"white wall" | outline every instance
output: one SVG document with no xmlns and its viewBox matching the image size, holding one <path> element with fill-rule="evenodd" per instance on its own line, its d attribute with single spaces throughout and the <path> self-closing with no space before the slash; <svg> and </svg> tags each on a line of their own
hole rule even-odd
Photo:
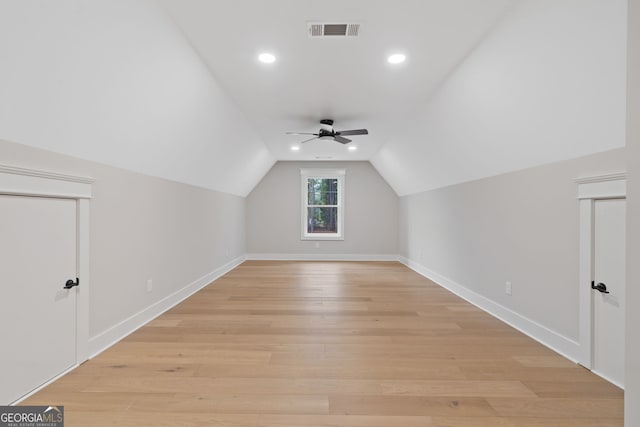
<svg viewBox="0 0 640 427">
<path fill-rule="evenodd" d="M 575 351 L 574 344 L 578 339 L 578 210 L 576 178 L 625 171 L 625 153 L 623 148 L 608 152 L 556 163 L 403 197 L 400 200 L 400 254 L 425 269 L 537 323 L 558 336 L 564 353 Z M 512 296 L 505 295 L 505 281 L 512 282 Z"/>
<path fill-rule="evenodd" d="M 83 1 L 79 0 L 40 1 L 36 0 L 1 0 L 0 8 L 0 138 L 115 166 L 142 173 L 239 195 L 246 195 L 273 164 L 273 158 L 247 120 L 226 95 L 180 31 L 152 0 Z"/>
<path fill-rule="evenodd" d="M 640 359 L 640 335 L 637 330 L 640 323 L 640 312 L 637 308 L 640 303 L 640 250 L 640 95 L 640 0 L 629 0 L 629 35 L 628 58 L 628 96 L 627 157 L 628 184 L 627 195 L 627 266 L 626 313 L 627 317 L 626 326 L 626 363 L 625 386 L 625 427 L 633 427 L 640 425 Z"/>
<path fill-rule="evenodd" d="M 375 258 L 376 255 L 395 256 L 397 251 L 398 197 L 368 162 L 278 162 L 274 166 L 247 198 L 247 251 L 251 254 L 257 254 L 273 256 L 318 257 L 333 255 L 354 258 L 362 255 L 366 258 Z M 315 241 L 301 240 L 301 177 L 300 168 L 346 168 L 345 187 L 345 241 L 321 241 L 318 248 Z"/>
<path fill-rule="evenodd" d="M 625 146 L 626 0 L 526 0 L 515 4 L 512 10 L 443 83 L 420 112 L 406 118 L 408 123 L 422 123 L 420 129 L 414 132 L 415 126 L 400 126 L 393 141 L 384 146 L 370 161 L 400 195 L 405 195 L 561 160 L 572 158 Z"/>
<path fill-rule="evenodd" d="M 207 275 L 223 268 L 245 254 L 245 234 L 244 230 L 245 198 L 195 187 L 135 173 L 26 146 L 0 140 L 0 164 L 96 178 L 90 205 L 90 334 L 94 342 L 90 350 L 96 351 L 135 326 L 137 321 L 145 320 L 145 316 L 126 322 L 129 318 Z M 153 279 L 153 292 L 147 292 L 147 279 Z"/>
</svg>

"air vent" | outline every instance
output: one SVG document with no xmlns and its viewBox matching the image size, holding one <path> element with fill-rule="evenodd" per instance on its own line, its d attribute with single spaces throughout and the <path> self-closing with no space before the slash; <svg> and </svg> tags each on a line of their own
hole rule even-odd
<svg viewBox="0 0 640 427">
<path fill-rule="evenodd" d="M 308 30 L 309 36 L 314 38 L 319 37 L 356 37 L 359 35 L 360 23 L 328 23 L 308 22 Z"/>
</svg>

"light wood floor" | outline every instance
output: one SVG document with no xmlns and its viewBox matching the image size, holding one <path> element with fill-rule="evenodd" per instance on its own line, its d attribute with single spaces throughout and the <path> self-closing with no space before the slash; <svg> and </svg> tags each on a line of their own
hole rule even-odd
<svg viewBox="0 0 640 427">
<path fill-rule="evenodd" d="M 623 392 L 397 263 L 307 262 L 253 262 L 245 263 L 129 337 L 21 404 L 65 405 L 66 426 L 186 426 L 355 426 L 370 427 L 529 426 L 586 427 L 623 426 Z"/>
</svg>

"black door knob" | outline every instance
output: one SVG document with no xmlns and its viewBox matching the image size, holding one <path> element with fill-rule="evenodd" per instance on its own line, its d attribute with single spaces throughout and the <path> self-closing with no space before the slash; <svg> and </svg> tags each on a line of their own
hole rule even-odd
<svg viewBox="0 0 640 427">
<path fill-rule="evenodd" d="M 603 283 L 594 284 L 593 280 L 590 287 L 602 293 L 606 293 L 606 294 L 610 293 L 607 289 L 606 285 Z"/>
<path fill-rule="evenodd" d="M 76 282 L 75 282 L 71 279 L 67 280 L 65 284 L 64 289 L 71 289 L 72 287 L 79 286 L 79 278 L 76 278 Z"/>
</svg>

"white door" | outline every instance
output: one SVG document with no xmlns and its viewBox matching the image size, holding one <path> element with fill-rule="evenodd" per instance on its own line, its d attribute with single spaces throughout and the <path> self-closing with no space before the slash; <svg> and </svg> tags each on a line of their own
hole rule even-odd
<svg viewBox="0 0 640 427">
<path fill-rule="evenodd" d="M 598 288 L 592 290 L 593 304 L 593 359 L 592 370 L 620 387 L 624 387 L 625 319 L 625 217 L 626 203 L 624 199 L 611 199 L 607 200 L 595 200 L 594 207 L 594 282 L 592 286 Z"/>
<path fill-rule="evenodd" d="M 0 354 L 0 405 L 10 404 L 76 364 L 76 288 L 63 289 L 67 279 L 76 279 L 76 200 L 0 195 L 0 281 L 2 293 L 0 297 L 0 323 L 2 344 Z"/>
</svg>

